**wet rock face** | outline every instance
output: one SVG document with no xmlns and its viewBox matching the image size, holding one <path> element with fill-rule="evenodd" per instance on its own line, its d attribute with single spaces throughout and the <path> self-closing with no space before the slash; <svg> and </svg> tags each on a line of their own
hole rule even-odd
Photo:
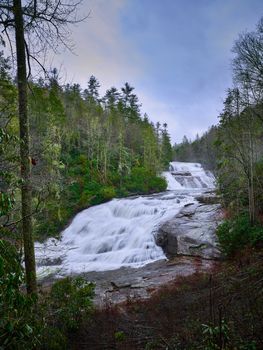
<svg viewBox="0 0 263 350">
<path fill-rule="evenodd" d="M 174 176 L 192 176 L 192 174 L 188 171 L 173 171 L 170 173 Z"/>
<path fill-rule="evenodd" d="M 221 198 L 213 192 L 208 193 L 210 192 L 199 195 L 195 197 L 197 201 L 203 204 L 217 204 L 219 203 Z"/>
<path fill-rule="evenodd" d="M 193 203 L 182 208 L 180 212 L 173 218 L 163 224 L 159 229 L 155 236 L 156 244 L 162 248 L 168 259 L 170 259 L 178 255 L 183 255 L 196 256 L 204 258 L 217 258 L 221 255 L 217 246 L 216 229 L 222 217 L 220 204 L 206 205 L 198 203 Z"/>
</svg>

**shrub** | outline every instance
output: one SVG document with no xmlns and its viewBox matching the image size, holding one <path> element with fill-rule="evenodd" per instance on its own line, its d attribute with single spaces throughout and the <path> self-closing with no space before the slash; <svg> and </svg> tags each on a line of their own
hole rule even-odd
<svg viewBox="0 0 263 350">
<path fill-rule="evenodd" d="M 131 192 L 136 193 L 150 193 L 163 191 L 166 189 L 167 185 L 166 181 L 164 178 L 156 176 L 155 173 L 152 172 L 142 167 L 136 167 L 132 169 L 130 176 L 125 179 L 125 185 L 127 189 Z"/>
<path fill-rule="evenodd" d="M 94 295 L 94 285 L 80 277 L 74 278 L 66 278 L 57 282 L 52 286 L 50 294 L 44 295 L 41 299 L 34 296 L 28 296 L 23 289 L 24 279 L 24 273 L 21 263 L 20 257 L 15 247 L 10 243 L 4 240 L 0 240 L 0 349 L 20 350 L 41 349 L 52 349 L 57 350 L 67 349 L 67 336 L 69 331 L 76 330 L 83 319 L 89 318 L 92 308 L 92 299 Z"/>
<path fill-rule="evenodd" d="M 218 326 L 203 324 L 202 323 L 203 344 L 203 349 L 206 350 L 217 350 L 227 348 L 224 346 L 229 340 L 229 328 L 227 324 L 223 319 L 220 328 L 219 324 Z"/>
<path fill-rule="evenodd" d="M 51 311 L 54 315 L 54 322 L 57 327 L 66 331 L 71 330 L 77 329 L 79 324 L 83 317 L 87 317 L 90 313 L 92 309 L 92 301 L 94 294 L 94 284 L 86 281 L 84 278 L 80 277 L 72 278 L 68 277 L 55 283 L 52 287 L 50 295 L 50 305 Z"/>
<path fill-rule="evenodd" d="M 100 194 L 103 199 L 103 201 L 112 199 L 112 198 L 116 197 L 116 192 L 114 188 L 115 187 L 109 186 L 105 187 L 104 187 L 100 190 Z"/>
<path fill-rule="evenodd" d="M 38 315 L 41 327 L 39 340 L 40 344 L 39 349 L 44 350 L 64 350 L 68 349 L 68 339 L 79 327 L 84 319 L 88 319 L 92 310 L 92 300 L 94 293 L 94 285 L 80 277 L 72 278 L 68 277 L 54 283 L 49 294 L 44 296 L 38 303 Z"/>
<path fill-rule="evenodd" d="M 160 192 L 165 191 L 167 187 L 167 183 L 164 177 L 153 176 L 149 181 L 149 190 L 152 192 L 157 191 L 155 192 Z"/>
<path fill-rule="evenodd" d="M 3 349 L 28 349 L 27 350 L 35 348 L 38 342 L 38 333 L 36 323 L 34 318 L 36 301 L 35 298 L 27 296 L 26 294 L 21 291 L 21 286 L 24 281 L 24 273 L 20 263 L 20 259 L 15 247 L 10 243 L 4 240 L 0 240 L 0 308 L 1 312 L 0 325 L 0 348 Z"/>
<path fill-rule="evenodd" d="M 222 251 L 225 255 L 230 256 L 241 250 L 247 246 L 253 247 L 263 241 L 263 227 L 258 224 L 251 226 L 249 219 L 247 215 L 241 215 L 241 216 L 228 220 L 224 221 L 217 229 L 217 233 L 219 241 Z"/>
</svg>

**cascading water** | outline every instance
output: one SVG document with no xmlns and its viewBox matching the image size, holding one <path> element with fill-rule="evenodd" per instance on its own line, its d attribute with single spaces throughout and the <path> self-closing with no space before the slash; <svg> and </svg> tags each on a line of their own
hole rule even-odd
<svg viewBox="0 0 263 350">
<path fill-rule="evenodd" d="M 168 190 L 173 190 L 182 188 L 187 189 L 194 189 L 198 188 L 202 189 L 207 188 L 214 188 L 215 184 L 214 183 L 215 179 L 212 173 L 208 171 L 205 171 L 199 163 L 174 162 L 171 162 L 169 169 L 170 171 L 164 173 L 167 179 L 168 183 Z"/>
<path fill-rule="evenodd" d="M 204 171 L 200 164 L 193 163 L 171 162 L 170 171 L 163 173 L 168 183 L 168 191 L 159 194 L 121 199 L 114 199 L 110 202 L 92 207 L 81 212 L 75 217 L 70 225 L 62 234 L 60 240 L 50 239 L 43 244 L 36 243 L 36 257 L 39 274 L 55 272 L 59 275 L 92 271 L 98 271 L 116 269 L 122 266 L 138 267 L 160 259 L 166 259 L 162 249 L 155 244 L 154 233 L 158 228 L 160 224 L 177 214 L 185 204 L 196 201 L 193 195 L 208 188 L 214 188 L 214 179 L 212 174 Z"/>
</svg>

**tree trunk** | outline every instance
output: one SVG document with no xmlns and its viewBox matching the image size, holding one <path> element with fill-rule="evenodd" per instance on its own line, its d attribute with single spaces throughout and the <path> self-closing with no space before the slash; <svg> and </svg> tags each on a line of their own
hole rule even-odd
<svg viewBox="0 0 263 350">
<path fill-rule="evenodd" d="M 31 165 L 29 153 L 29 125 L 27 109 L 27 77 L 26 56 L 26 52 L 24 36 L 24 27 L 21 0 L 13 0 L 14 10 L 16 47 L 17 63 L 17 79 L 18 91 L 19 113 L 20 139 L 21 178 L 21 194 L 22 216 L 22 226 L 24 249 L 25 263 L 26 279 L 27 293 L 36 293 L 36 277 L 35 260 L 32 224 L 32 201 L 31 178 Z"/>
<path fill-rule="evenodd" d="M 254 147 L 251 133 L 251 129 L 250 128 L 249 135 L 249 146 L 250 152 L 249 175 L 250 179 L 249 180 L 249 207 L 250 221 L 251 225 L 254 225 L 255 222 L 256 212 L 255 198 L 254 191 L 254 168 L 253 170 L 254 164 Z"/>
</svg>

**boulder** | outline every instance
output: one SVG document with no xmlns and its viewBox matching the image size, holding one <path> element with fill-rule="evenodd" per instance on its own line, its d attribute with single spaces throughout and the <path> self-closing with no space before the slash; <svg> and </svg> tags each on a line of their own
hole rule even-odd
<svg viewBox="0 0 263 350">
<path fill-rule="evenodd" d="M 216 195 L 213 191 L 212 193 L 205 193 L 201 195 L 199 195 L 195 197 L 197 201 L 203 204 L 218 204 L 220 201 L 220 196 Z"/>
<path fill-rule="evenodd" d="M 211 259 L 220 257 L 220 252 L 218 248 L 217 239 L 215 231 L 222 218 L 221 208 L 219 204 L 205 205 L 198 203 L 193 203 L 182 208 L 178 214 L 173 218 L 161 225 L 158 231 L 155 235 L 156 244 L 162 248 L 168 259 L 173 258 L 178 255 L 183 255 L 196 256 L 208 259 Z"/>
</svg>

